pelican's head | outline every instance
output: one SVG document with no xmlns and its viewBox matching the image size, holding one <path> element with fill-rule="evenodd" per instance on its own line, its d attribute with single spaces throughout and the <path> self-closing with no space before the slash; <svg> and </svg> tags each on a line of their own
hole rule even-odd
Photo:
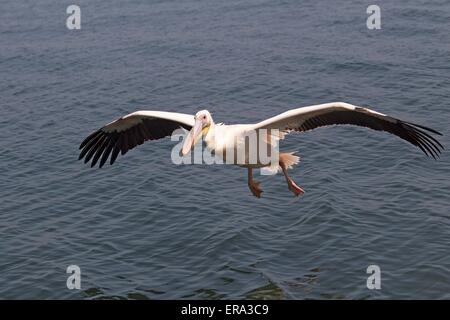
<svg viewBox="0 0 450 320">
<path fill-rule="evenodd" d="M 211 115 L 208 110 L 202 110 L 198 112 L 194 116 L 195 121 L 194 125 L 187 135 L 186 135 L 182 150 L 182 156 L 186 155 L 190 150 L 202 136 L 205 136 L 208 132 L 213 122 Z"/>
</svg>

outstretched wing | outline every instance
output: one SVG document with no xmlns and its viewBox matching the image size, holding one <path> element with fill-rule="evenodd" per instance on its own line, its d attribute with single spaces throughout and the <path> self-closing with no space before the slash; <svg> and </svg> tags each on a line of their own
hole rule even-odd
<svg viewBox="0 0 450 320">
<path fill-rule="evenodd" d="M 100 160 L 99 168 L 101 168 L 111 154 L 110 163 L 112 165 L 121 151 L 122 156 L 129 150 L 141 144 L 145 141 L 159 139 L 171 135 L 174 130 L 181 127 L 190 130 L 194 124 L 195 120 L 193 115 L 179 113 L 156 111 L 138 111 L 122 117 L 104 126 L 90 135 L 81 143 L 80 148 L 81 152 L 79 158 L 80 159 L 84 158 L 84 162 L 87 163 L 92 159 L 91 168 Z"/>
<path fill-rule="evenodd" d="M 441 135 L 441 133 L 429 128 L 394 118 L 367 108 L 360 107 L 341 102 L 334 102 L 325 104 L 317 105 L 294 109 L 288 111 L 253 125 L 250 128 L 254 130 L 263 129 L 277 129 L 281 131 L 307 131 L 324 126 L 345 124 L 361 126 L 381 131 L 386 131 L 399 137 L 420 148 L 427 156 L 431 156 L 436 159 L 444 148 L 440 142 L 433 137 L 430 133 Z"/>
</svg>

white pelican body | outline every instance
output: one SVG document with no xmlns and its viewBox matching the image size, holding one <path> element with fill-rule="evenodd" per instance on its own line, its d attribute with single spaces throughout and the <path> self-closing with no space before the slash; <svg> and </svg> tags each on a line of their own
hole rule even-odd
<svg viewBox="0 0 450 320">
<path fill-rule="evenodd" d="M 298 163 L 299 157 L 287 152 L 278 152 L 277 144 L 287 134 L 294 131 L 301 132 L 307 131 L 324 126 L 346 124 L 362 126 L 396 135 L 421 149 L 425 154 L 434 158 L 438 157 L 443 147 L 430 133 L 441 135 L 432 129 L 400 120 L 367 108 L 360 107 L 341 102 L 334 102 L 289 110 L 273 117 L 254 124 L 242 124 L 232 125 L 216 124 L 207 110 L 198 111 L 195 116 L 181 113 L 154 111 L 139 111 L 129 114 L 110 123 L 88 136 L 80 145 L 81 152 L 79 159 L 85 158 L 85 163 L 92 159 L 92 167 L 100 160 L 99 168 L 103 166 L 110 156 L 110 164 L 114 163 L 119 153 L 123 155 L 129 150 L 146 141 L 170 136 L 173 131 L 181 127 L 190 131 L 185 137 L 181 154 L 186 155 L 201 137 L 205 143 L 207 149 L 223 158 L 224 163 L 239 165 L 248 168 L 248 184 L 251 191 L 256 197 L 260 197 L 262 191 L 259 186 L 259 182 L 253 181 L 252 168 L 270 167 L 283 172 L 289 189 L 297 196 L 305 192 L 287 175 L 287 169 Z M 276 163 L 264 161 L 259 156 L 255 158 L 251 150 L 258 150 L 263 147 L 269 150 L 269 154 L 276 154 Z M 254 133 L 257 139 L 246 143 L 246 137 Z M 237 158 L 238 150 L 243 151 L 243 158 Z M 230 153 L 230 145 L 233 150 L 234 157 L 227 157 Z"/>
<path fill-rule="evenodd" d="M 224 163 L 237 165 L 250 168 L 259 168 L 273 166 L 278 167 L 278 160 L 273 164 L 260 157 L 260 152 L 258 152 L 261 147 L 266 149 L 268 154 L 272 154 L 276 155 L 278 151 L 276 143 L 279 139 L 279 136 L 271 135 L 271 140 L 267 135 L 259 134 L 253 129 L 253 125 L 248 124 L 244 125 L 236 125 L 214 124 L 213 121 L 203 139 L 207 149 L 212 153 L 221 158 Z M 248 141 L 251 137 L 255 140 Z M 242 152 L 242 157 L 240 157 L 240 152 Z"/>
</svg>

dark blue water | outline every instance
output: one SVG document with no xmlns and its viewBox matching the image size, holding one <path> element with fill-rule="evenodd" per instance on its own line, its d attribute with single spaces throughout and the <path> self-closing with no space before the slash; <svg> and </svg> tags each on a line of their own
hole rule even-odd
<svg viewBox="0 0 450 320">
<path fill-rule="evenodd" d="M 122 115 L 140 109 L 188 112 L 209 108 L 217 122 L 236 123 L 255 122 L 294 107 L 334 101 L 346 101 L 437 129 L 444 134 L 440 142 L 449 146 L 450 90 L 450 2 L 442 1 L 377 2 L 382 11 L 382 30 L 366 29 L 366 8 L 373 1 L 193 1 L 96 1 L 78 0 L 82 15 L 82 30 L 70 32 L 65 26 L 66 8 L 72 1 L 3 1 L 0 5 L 0 298 L 238 298 L 305 299 L 450 298 L 450 188 L 448 151 L 437 162 L 425 157 L 419 150 L 388 134 L 352 127 L 328 128 L 289 136 L 282 145 L 285 150 L 298 150 L 303 162 L 290 173 L 307 192 L 302 198 L 293 198 L 281 176 L 259 176 L 264 191 L 262 199 L 254 199 L 247 187 L 245 169 L 216 165 L 174 166 L 169 159 L 174 142 L 163 140 L 144 144 L 99 171 L 77 161 L 79 143 L 93 130 Z M 73 263 L 82 268 L 82 290 L 67 290 L 65 268 Z M 381 266 L 382 290 L 368 290 L 366 268 L 372 264 Z"/>
</svg>

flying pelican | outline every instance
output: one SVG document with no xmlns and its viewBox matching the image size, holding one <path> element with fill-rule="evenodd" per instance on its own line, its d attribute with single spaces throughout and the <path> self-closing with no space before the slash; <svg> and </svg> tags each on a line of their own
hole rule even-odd
<svg viewBox="0 0 450 320">
<path fill-rule="evenodd" d="M 90 135 L 81 143 L 79 159 L 85 158 L 84 163 L 88 163 L 92 158 L 91 167 L 95 166 L 98 160 L 100 169 L 110 157 L 110 165 L 114 163 L 119 153 L 123 155 L 133 148 L 148 140 L 160 139 L 171 135 L 173 131 L 179 128 L 190 130 L 184 138 L 181 153 L 185 156 L 201 137 L 204 141 L 208 150 L 225 156 L 226 152 L 225 147 L 231 141 L 237 141 L 250 131 L 273 130 L 279 132 L 277 139 L 283 139 L 285 134 L 292 132 L 303 132 L 324 126 L 345 124 L 361 126 L 380 131 L 385 131 L 395 135 L 421 149 L 427 156 L 438 157 L 444 146 L 430 134 L 442 135 L 441 133 L 426 127 L 397 119 L 370 109 L 342 102 L 334 102 L 293 109 L 255 124 L 227 125 L 214 122 L 210 113 L 206 110 L 199 111 L 194 115 L 180 113 L 157 111 L 137 111 L 124 116 L 104 126 Z M 303 189 L 296 184 L 288 174 L 287 170 L 299 162 L 299 157 L 290 152 L 280 152 L 275 168 L 283 173 L 289 190 L 296 196 L 304 193 Z M 257 160 L 257 163 L 232 163 L 247 168 L 248 174 L 248 186 L 253 195 L 259 198 L 262 191 L 259 183 L 253 179 L 253 169 L 268 166 L 274 167 L 273 163 L 267 164 Z M 264 140 L 269 150 L 275 144 L 268 140 Z"/>
</svg>

